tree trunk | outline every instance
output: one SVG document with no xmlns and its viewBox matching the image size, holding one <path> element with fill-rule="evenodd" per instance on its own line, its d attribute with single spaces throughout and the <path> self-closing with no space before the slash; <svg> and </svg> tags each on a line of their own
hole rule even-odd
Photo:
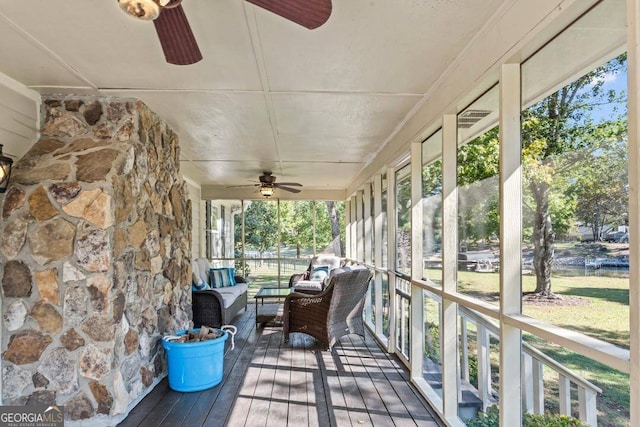
<svg viewBox="0 0 640 427">
<path fill-rule="evenodd" d="M 596 208 L 596 212 L 594 213 L 592 229 L 593 231 L 593 237 L 594 242 L 597 242 L 602 241 L 601 225 L 600 220 L 599 208 L 600 207 Z"/>
<path fill-rule="evenodd" d="M 300 243 L 296 243 L 296 257 L 299 258 L 300 258 L 301 254 L 301 245 Z"/>
<path fill-rule="evenodd" d="M 332 238 L 334 249 L 335 254 L 341 257 L 345 257 L 344 248 L 340 236 L 340 222 L 338 217 L 337 210 L 333 201 L 326 201 L 326 205 L 329 216 L 331 223 L 331 228 Z"/>
<path fill-rule="evenodd" d="M 549 195 L 550 187 L 548 183 L 532 181 L 530 185 L 531 190 L 535 200 L 536 206 L 532 239 L 534 247 L 534 256 L 533 263 L 536 276 L 536 286 L 535 293 L 544 296 L 552 296 L 551 285 L 551 271 L 554 255 L 554 237 L 552 227 L 551 217 L 549 209 Z"/>
</svg>

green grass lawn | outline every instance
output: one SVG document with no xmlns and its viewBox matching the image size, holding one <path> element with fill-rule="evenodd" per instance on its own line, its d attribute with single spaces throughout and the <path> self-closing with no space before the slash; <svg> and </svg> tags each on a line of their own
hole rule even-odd
<svg viewBox="0 0 640 427">
<path fill-rule="evenodd" d="M 528 315 L 565 328 L 583 333 L 627 349 L 629 348 L 629 279 L 598 276 L 581 276 L 575 277 L 553 276 L 552 281 L 552 291 L 565 299 L 564 303 L 548 305 L 535 305 L 527 303 L 523 304 L 523 312 Z M 525 335 L 527 341 L 551 357 L 602 389 L 603 393 L 597 397 L 599 426 L 628 426 L 629 412 L 629 376 L 564 348 L 549 343 L 536 337 Z M 497 273 L 481 273 L 462 271 L 458 275 L 460 291 L 498 304 L 499 280 Z M 557 409 L 557 374 L 545 369 L 545 378 L 548 387 L 549 409 Z M 523 292 L 535 290 L 535 276 L 523 276 Z"/>
<path fill-rule="evenodd" d="M 629 283 L 628 279 L 597 276 L 575 277 L 554 276 L 552 280 L 552 291 L 562 297 L 567 297 L 566 305 L 536 305 L 525 303 L 522 311 L 528 315 L 556 325 L 581 332 L 628 349 L 629 345 Z M 479 273 L 463 271 L 458 273 L 459 291 L 498 304 L 499 284 L 498 273 Z M 523 276 L 523 292 L 532 292 L 535 288 L 535 276 Z M 571 298 L 580 298 L 579 305 L 571 304 Z"/>
</svg>

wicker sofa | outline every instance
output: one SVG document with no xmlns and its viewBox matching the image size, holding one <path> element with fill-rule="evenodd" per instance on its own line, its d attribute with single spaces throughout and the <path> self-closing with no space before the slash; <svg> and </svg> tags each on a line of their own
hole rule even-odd
<svg viewBox="0 0 640 427">
<path fill-rule="evenodd" d="M 235 276 L 236 285 L 227 287 L 196 291 L 192 291 L 192 303 L 194 327 L 199 327 L 203 325 L 213 327 L 219 327 L 230 322 L 239 312 L 243 307 L 246 311 L 247 303 L 247 292 L 248 286 L 244 278 L 240 276 Z M 206 258 L 199 258 L 192 261 L 192 268 L 195 275 L 210 286 L 210 279 L 209 270 L 211 266 L 209 262 Z"/>
</svg>

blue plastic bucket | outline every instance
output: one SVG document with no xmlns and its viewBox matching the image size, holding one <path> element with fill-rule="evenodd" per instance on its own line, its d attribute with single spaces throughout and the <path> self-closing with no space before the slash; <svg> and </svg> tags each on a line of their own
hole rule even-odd
<svg viewBox="0 0 640 427">
<path fill-rule="evenodd" d="M 191 392 L 204 390 L 216 386 L 222 381 L 223 375 L 224 346 L 228 336 L 227 331 L 216 330 L 223 333 L 221 337 L 215 339 L 196 342 L 185 343 L 168 341 L 163 339 L 162 343 L 167 356 L 169 385 L 171 389 L 181 392 Z M 184 335 L 188 331 L 182 330 L 176 335 Z M 192 331 L 199 332 L 199 328 Z"/>
</svg>

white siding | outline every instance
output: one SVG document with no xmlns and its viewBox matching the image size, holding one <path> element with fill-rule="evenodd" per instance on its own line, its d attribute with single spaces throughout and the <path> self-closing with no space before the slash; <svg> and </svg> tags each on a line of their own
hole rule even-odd
<svg viewBox="0 0 640 427">
<path fill-rule="evenodd" d="M 39 119 L 38 111 L 40 100 L 39 94 L 28 89 L 23 85 L 0 73 L 0 142 L 3 146 L 3 154 L 17 160 L 23 156 L 38 139 Z"/>
<path fill-rule="evenodd" d="M 189 197 L 192 203 L 192 255 L 193 259 L 200 257 L 205 256 L 204 241 L 204 231 L 205 225 L 204 221 L 205 217 L 204 208 L 204 203 L 201 199 L 201 187 L 191 180 L 185 178 Z"/>
</svg>

